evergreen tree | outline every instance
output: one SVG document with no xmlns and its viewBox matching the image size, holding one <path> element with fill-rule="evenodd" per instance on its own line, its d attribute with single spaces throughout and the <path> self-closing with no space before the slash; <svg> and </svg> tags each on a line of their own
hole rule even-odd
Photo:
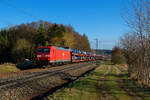
<svg viewBox="0 0 150 100">
<path fill-rule="evenodd" d="M 37 29 L 37 33 L 35 37 L 35 41 L 36 45 L 41 45 L 45 46 L 46 44 L 47 39 L 47 35 L 43 26 L 43 24 L 40 24 L 40 26 L 38 30 Z"/>
</svg>

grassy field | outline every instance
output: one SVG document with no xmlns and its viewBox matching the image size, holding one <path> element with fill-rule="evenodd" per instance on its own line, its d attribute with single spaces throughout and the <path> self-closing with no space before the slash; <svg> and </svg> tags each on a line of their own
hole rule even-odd
<svg viewBox="0 0 150 100">
<path fill-rule="evenodd" d="M 20 70 L 17 68 L 16 68 L 15 64 L 11 64 L 9 63 L 7 64 L 1 64 L 0 67 L 0 74 L 12 72 L 16 72 Z"/>
<path fill-rule="evenodd" d="M 46 97 L 43 98 L 43 100 L 150 100 L 150 94 L 148 90 L 143 91 L 145 90 L 141 88 L 140 88 L 136 85 L 134 83 L 128 76 L 127 73 L 127 68 L 126 68 L 123 66 L 118 65 L 114 65 L 109 62 L 104 62 L 92 72 L 77 80 L 63 88 L 59 90 L 52 94 L 50 94 Z"/>
</svg>

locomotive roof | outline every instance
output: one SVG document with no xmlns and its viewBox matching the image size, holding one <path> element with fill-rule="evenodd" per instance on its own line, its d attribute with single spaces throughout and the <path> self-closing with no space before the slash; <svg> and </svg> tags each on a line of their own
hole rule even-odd
<svg viewBox="0 0 150 100">
<path fill-rule="evenodd" d="M 57 49 L 64 50 L 71 50 L 66 48 L 60 47 L 53 46 Z"/>
<path fill-rule="evenodd" d="M 48 48 L 55 47 L 57 49 L 64 50 L 68 50 L 79 53 L 79 52 L 83 52 L 82 53 L 86 51 L 74 49 L 68 47 L 66 48 L 54 46 L 46 46 L 48 47 L 44 46 L 46 47 L 42 46 L 38 46 L 41 48 Z M 94 53 L 90 52 L 86 52 L 86 54 L 87 54 L 90 55 L 88 54 L 97 55 Z"/>
</svg>

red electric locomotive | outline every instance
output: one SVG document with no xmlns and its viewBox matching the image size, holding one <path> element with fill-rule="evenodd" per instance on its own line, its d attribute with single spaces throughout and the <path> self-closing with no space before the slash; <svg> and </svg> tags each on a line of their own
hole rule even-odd
<svg viewBox="0 0 150 100">
<path fill-rule="evenodd" d="M 43 64 L 41 65 L 48 64 L 61 64 L 71 62 L 71 54 L 69 49 L 62 48 L 60 47 L 52 46 L 44 47 L 40 46 L 37 48 L 37 52 L 36 57 L 37 55 L 36 59 L 38 64 Z"/>
</svg>

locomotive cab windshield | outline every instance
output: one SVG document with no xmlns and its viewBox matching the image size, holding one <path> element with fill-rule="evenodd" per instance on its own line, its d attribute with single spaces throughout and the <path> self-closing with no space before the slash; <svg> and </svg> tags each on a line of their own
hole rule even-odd
<svg viewBox="0 0 150 100">
<path fill-rule="evenodd" d="M 36 51 L 39 53 L 50 53 L 50 48 L 40 48 Z"/>
</svg>

